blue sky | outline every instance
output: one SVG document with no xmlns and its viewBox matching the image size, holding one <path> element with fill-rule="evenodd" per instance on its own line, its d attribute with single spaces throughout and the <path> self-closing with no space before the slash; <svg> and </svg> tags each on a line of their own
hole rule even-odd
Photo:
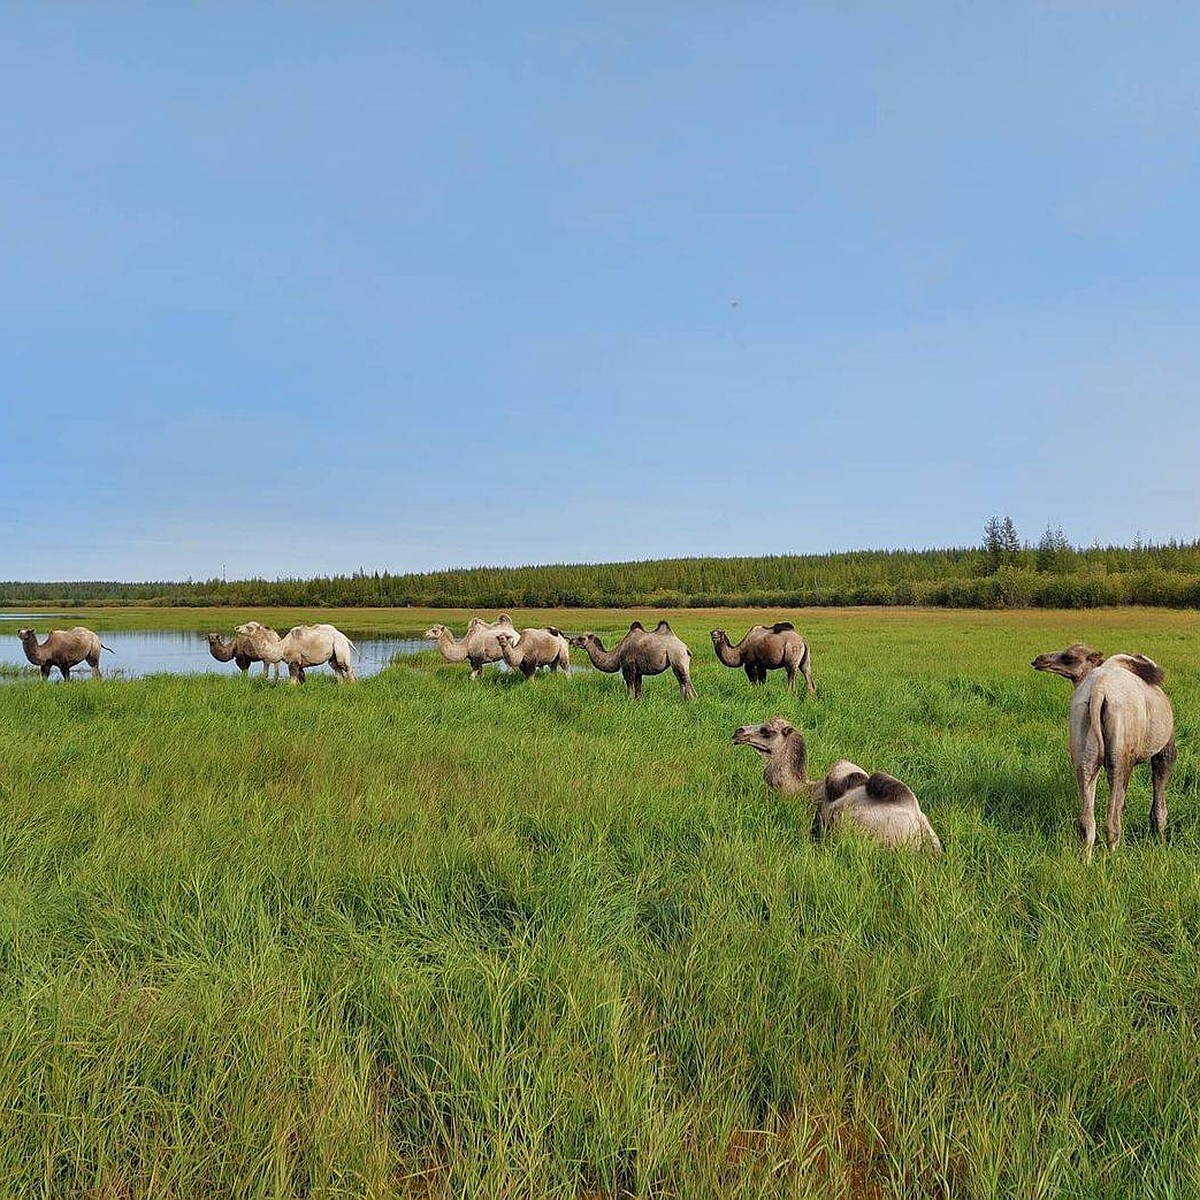
<svg viewBox="0 0 1200 1200">
<path fill-rule="evenodd" d="M 662 5 L 26 6 L 8 10 L 0 38 L 0 277 L 0 578 L 148 578 L 313 572 L 977 542 L 990 513 L 1010 513 L 1027 538 L 1053 521 L 1078 542 L 1200 536 L 1200 241 L 1200 11 L 1193 6 Z"/>
</svg>

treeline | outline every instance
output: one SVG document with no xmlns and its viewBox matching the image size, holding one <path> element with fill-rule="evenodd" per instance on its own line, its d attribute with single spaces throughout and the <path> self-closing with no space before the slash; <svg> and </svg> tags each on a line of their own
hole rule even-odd
<svg viewBox="0 0 1200 1200">
<path fill-rule="evenodd" d="M 453 607 L 493 609 L 524 607 L 652 607 L 910 605 L 993 608 L 1014 607 L 1093 607 L 1126 604 L 1200 608 L 1200 542 L 1081 548 L 1068 546 L 1060 536 L 1051 544 L 990 546 L 933 550 L 863 551 L 820 555 L 650 560 L 641 562 L 460 569 L 416 574 L 368 572 L 303 579 L 260 579 L 130 583 L 98 581 L 0 583 L 0 604 L 72 606 L 122 604 L 174 606 Z"/>
</svg>

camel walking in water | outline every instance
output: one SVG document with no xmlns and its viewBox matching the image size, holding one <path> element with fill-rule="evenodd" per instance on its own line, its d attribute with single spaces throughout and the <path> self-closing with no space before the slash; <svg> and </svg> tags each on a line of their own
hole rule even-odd
<svg viewBox="0 0 1200 1200">
<path fill-rule="evenodd" d="M 790 622 L 780 622 L 770 627 L 755 624 L 738 644 L 732 646 L 725 631 L 717 628 L 710 633 L 715 652 L 720 662 L 730 668 L 743 668 L 752 686 L 765 683 L 768 670 L 785 669 L 789 691 L 795 691 L 797 670 L 802 673 L 806 681 L 808 694 L 815 694 L 810 662 L 810 652 L 807 643 Z"/>
<path fill-rule="evenodd" d="M 28 661 L 40 669 L 42 677 L 46 680 L 54 667 L 59 670 L 64 681 L 69 681 L 71 669 L 85 660 L 91 668 L 93 679 L 101 679 L 100 658 L 102 649 L 112 651 L 109 647 L 103 646 L 98 635 L 85 627 L 76 627 L 69 630 L 54 630 L 48 634 L 45 642 L 38 644 L 36 633 L 30 628 L 21 628 L 17 633 Z"/>
<path fill-rule="evenodd" d="M 1035 670 L 1058 674 L 1070 680 L 1074 687 L 1069 716 L 1070 747 L 1079 796 L 1079 832 L 1086 856 L 1091 857 L 1096 839 L 1095 794 L 1099 772 L 1103 765 L 1109 782 L 1109 805 L 1105 828 L 1106 845 L 1113 850 L 1121 838 L 1123 811 L 1132 767 L 1149 759 L 1152 779 L 1151 828 L 1160 841 L 1165 839 L 1167 819 L 1166 791 L 1176 756 L 1173 708 L 1161 685 L 1165 674 L 1155 662 L 1143 655 L 1116 654 L 1108 658 L 1078 642 L 1062 651 L 1041 654 L 1030 663 Z"/>
<path fill-rule="evenodd" d="M 207 633 L 206 637 L 212 657 L 221 663 L 234 662 L 245 677 L 251 665 L 257 662 L 263 662 L 262 674 L 264 679 L 273 668 L 275 679 L 279 677 L 279 663 L 268 664 L 256 654 L 247 637 L 237 636 L 227 644 L 218 633 Z"/>
<path fill-rule="evenodd" d="M 498 641 L 498 634 L 503 633 L 509 636 L 514 646 L 520 643 L 521 635 L 514 627 L 510 616 L 506 613 L 501 613 L 495 622 L 486 622 L 479 618 L 472 618 L 461 641 L 457 640 L 444 624 L 435 624 L 423 634 L 423 638 L 435 640 L 443 659 L 449 663 L 470 662 L 470 679 L 479 679 L 485 664 L 503 661 L 503 654 Z"/>
<path fill-rule="evenodd" d="M 503 660 L 511 669 L 520 671 L 527 679 L 532 677 L 539 667 L 548 667 L 551 673 L 559 670 L 570 676 L 570 646 L 565 636 L 556 628 L 549 627 L 540 629 L 525 629 L 520 632 L 518 643 L 504 631 L 497 634 L 497 640 L 502 652 Z"/>
<path fill-rule="evenodd" d="M 296 626 L 281 638 L 276 632 L 254 620 L 236 628 L 237 636 L 246 638 L 256 654 L 267 664 L 287 663 L 291 684 L 305 683 L 305 669 L 329 663 L 340 682 L 354 682 L 356 678 L 352 664 L 353 643 L 332 625 Z"/>
<path fill-rule="evenodd" d="M 761 725 L 740 727 L 733 734 L 734 744 L 752 746 L 765 760 L 763 776 L 766 783 L 786 795 L 808 794 L 816 804 L 812 833 L 816 841 L 841 825 L 854 827 L 889 846 L 907 845 L 925 847 L 941 854 L 942 843 L 921 808 L 914 793 L 901 781 L 883 771 L 870 775 L 847 759 L 836 762 L 819 783 L 807 777 L 807 750 L 803 736 L 785 717 L 775 716 Z"/>
<path fill-rule="evenodd" d="M 660 620 L 654 631 L 647 632 L 641 622 L 634 620 L 629 631 L 612 650 L 606 650 L 598 637 L 592 632 L 570 637 L 570 645 L 585 649 L 593 666 L 598 670 L 609 673 L 622 672 L 631 699 L 641 700 L 643 676 L 660 674 L 670 667 L 679 682 L 681 700 L 695 699 L 696 693 L 690 678 L 690 651 L 686 644 L 675 635 L 666 620 Z"/>
</svg>

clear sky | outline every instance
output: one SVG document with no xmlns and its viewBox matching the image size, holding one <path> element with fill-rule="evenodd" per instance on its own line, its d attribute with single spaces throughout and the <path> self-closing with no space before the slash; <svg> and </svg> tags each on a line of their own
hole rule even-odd
<svg viewBox="0 0 1200 1200">
<path fill-rule="evenodd" d="M 1078 543 L 1200 535 L 1200 9 L 1193 5 L 663 4 L 12 6 L 0 29 L 0 578 L 145 578 L 336 571 L 978 542 L 987 515 L 1008 512 L 1028 539 L 1053 521 Z"/>
</svg>

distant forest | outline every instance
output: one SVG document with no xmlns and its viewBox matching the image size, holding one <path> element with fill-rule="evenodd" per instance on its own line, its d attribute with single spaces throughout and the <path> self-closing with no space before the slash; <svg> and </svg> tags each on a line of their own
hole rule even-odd
<svg viewBox="0 0 1200 1200">
<path fill-rule="evenodd" d="M 1131 604 L 1200 608 L 1200 542 L 1080 548 L 1070 545 L 1059 530 L 1048 529 L 1036 546 L 1020 542 L 1010 520 L 991 519 L 980 546 L 934 550 L 859 551 L 819 555 L 664 559 L 622 563 L 466 568 L 416 574 L 369 572 L 305 579 L 260 579 L 130 583 L 98 581 L 0 583 L 0 604 L 215 606 L 406 606 L 499 609 L 514 607 L 704 607 L 733 606 L 788 608 L 801 606 L 910 605 L 976 608 L 1035 607 L 1073 608 Z"/>
</svg>

